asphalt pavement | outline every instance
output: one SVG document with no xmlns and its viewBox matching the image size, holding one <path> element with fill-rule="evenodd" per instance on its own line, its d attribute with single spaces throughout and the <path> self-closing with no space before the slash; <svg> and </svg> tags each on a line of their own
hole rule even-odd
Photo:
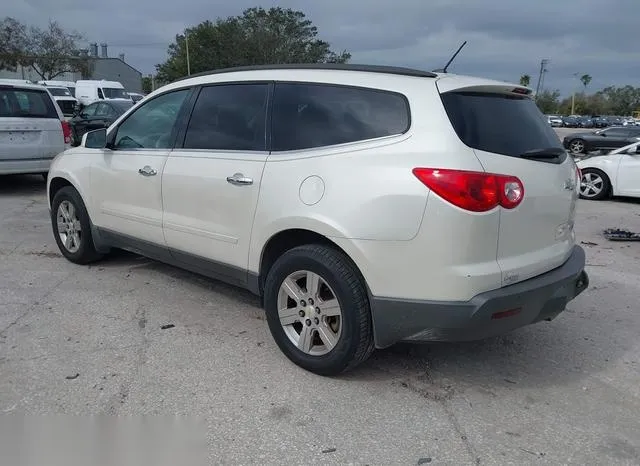
<svg viewBox="0 0 640 466">
<path fill-rule="evenodd" d="M 60 256 L 52 235 L 41 177 L 0 177 L 0 414 L 178 415 L 200 420 L 209 464 L 360 464 L 364 465 L 467 464 L 640 464 L 640 243 L 614 243 L 602 238 L 601 231 L 608 227 L 624 227 L 640 232 L 640 201 L 579 202 L 576 228 L 579 242 L 586 248 L 591 285 L 556 321 L 537 324 L 498 338 L 463 344 L 401 345 L 375 353 L 369 361 L 352 373 L 336 378 L 321 378 L 297 368 L 282 355 L 272 340 L 256 298 L 244 291 L 124 252 L 89 267 L 73 265 Z"/>
</svg>

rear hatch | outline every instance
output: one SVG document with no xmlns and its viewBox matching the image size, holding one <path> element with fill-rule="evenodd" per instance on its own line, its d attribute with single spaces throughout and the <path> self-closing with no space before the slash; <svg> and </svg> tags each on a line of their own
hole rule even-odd
<svg viewBox="0 0 640 466">
<path fill-rule="evenodd" d="M 501 269 L 503 285 L 519 282 L 556 268 L 568 259 L 575 243 L 573 228 L 577 198 L 577 170 L 573 160 L 563 148 L 558 137 L 528 94 L 530 90 L 511 85 L 481 83 L 480 85 L 461 80 L 443 78 L 437 83 L 443 103 L 455 131 L 463 143 L 472 148 L 486 172 L 516 176 L 524 184 L 524 200 L 513 210 L 501 208 L 497 254 L 497 261 Z"/>
<path fill-rule="evenodd" d="M 64 149 L 64 140 L 62 126 L 59 113 L 47 90 L 43 90 L 0 85 L 0 160 L 22 160 L 52 158 Z"/>
</svg>

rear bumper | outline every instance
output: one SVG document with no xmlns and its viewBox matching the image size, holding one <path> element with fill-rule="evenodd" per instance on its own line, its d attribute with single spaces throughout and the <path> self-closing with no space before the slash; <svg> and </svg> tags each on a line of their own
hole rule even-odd
<svg viewBox="0 0 640 466">
<path fill-rule="evenodd" d="M 575 246 L 570 258 L 561 266 L 551 271 L 525 281 L 477 295 L 467 302 L 417 301 L 388 298 L 372 297 L 371 304 L 376 348 L 384 348 L 400 341 L 465 341 L 482 339 L 502 334 L 524 326 L 544 320 L 552 320 L 565 309 L 566 304 L 587 288 L 589 283 L 588 274 L 584 271 L 585 263 L 585 251 L 579 246 Z"/>
<path fill-rule="evenodd" d="M 0 159 L 0 175 L 17 174 L 31 174 L 44 173 L 48 172 L 51 163 L 54 157 L 50 158 L 39 159 L 9 160 L 4 160 Z"/>
</svg>

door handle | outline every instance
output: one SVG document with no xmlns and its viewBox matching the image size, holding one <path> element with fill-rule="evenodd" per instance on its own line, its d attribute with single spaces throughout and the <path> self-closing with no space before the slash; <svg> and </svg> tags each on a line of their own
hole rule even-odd
<svg viewBox="0 0 640 466">
<path fill-rule="evenodd" d="M 144 176 L 153 176 L 157 174 L 157 171 L 149 166 L 148 165 L 144 167 L 139 169 L 138 172 L 140 174 Z"/>
<path fill-rule="evenodd" d="M 227 177 L 227 182 L 234 185 L 251 185 L 253 184 L 253 180 L 249 177 L 245 177 L 242 173 L 236 173 L 232 176 Z"/>
</svg>

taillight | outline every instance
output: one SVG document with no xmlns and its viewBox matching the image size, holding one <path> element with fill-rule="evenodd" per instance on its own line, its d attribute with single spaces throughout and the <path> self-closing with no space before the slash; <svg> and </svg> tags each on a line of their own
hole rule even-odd
<svg viewBox="0 0 640 466">
<path fill-rule="evenodd" d="M 463 209 L 475 212 L 483 212 L 488 211 L 498 206 L 508 209 L 512 209 L 518 206 L 524 197 L 524 185 L 517 177 L 491 173 L 443 169 L 421 168 L 413 168 L 413 174 L 431 190 L 450 203 Z"/>
<path fill-rule="evenodd" d="M 64 138 L 64 143 L 66 144 L 70 144 L 71 142 L 71 136 L 72 132 L 71 131 L 71 127 L 68 121 L 64 120 L 61 120 L 61 124 Z"/>
</svg>

